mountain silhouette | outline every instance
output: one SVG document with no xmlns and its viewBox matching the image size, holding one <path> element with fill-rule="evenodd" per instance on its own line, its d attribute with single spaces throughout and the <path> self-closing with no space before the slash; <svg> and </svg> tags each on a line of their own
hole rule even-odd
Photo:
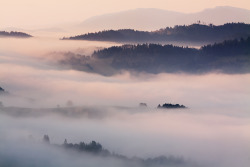
<svg viewBox="0 0 250 167">
<path fill-rule="evenodd" d="M 67 38 L 62 39 L 79 40 L 102 41 L 123 42 L 148 42 L 146 43 L 155 42 L 198 42 L 196 43 L 203 42 L 212 43 L 216 42 L 220 42 L 226 40 L 250 36 L 250 24 L 238 23 L 227 23 L 227 24 L 216 26 L 212 24 L 208 25 L 199 24 L 185 25 L 172 27 L 168 27 L 164 28 L 154 31 L 139 31 L 131 29 L 108 30 L 85 34 L 71 37 Z"/>
<path fill-rule="evenodd" d="M 250 10 L 239 8 L 232 7 L 228 6 L 220 6 L 213 8 L 204 10 L 200 12 L 192 13 L 183 13 L 165 10 L 149 8 L 142 8 L 115 13 L 111 13 L 102 15 L 95 16 L 85 20 L 78 27 L 93 31 L 99 31 L 105 29 L 126 29 L 151 30 L 159 29 L 163 27 L 179 25 L 188 24 L 188 25 L 201 20 L 201 23 L 212 24 L 218 25 L 230 22 L 241 22 L 250 23 Z"/>
</svg>

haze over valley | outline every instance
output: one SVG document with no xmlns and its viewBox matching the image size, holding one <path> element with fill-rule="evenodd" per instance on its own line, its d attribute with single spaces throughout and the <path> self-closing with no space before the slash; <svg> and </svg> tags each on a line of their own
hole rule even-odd
<svg viewBox="0 0 250 167">
<path fill-rule="evenodd" d="M 0 11 L 2 23 L 0 30 L 0 167 L 68 167 L 73 166 L 100 167 L 212 167 L 248 167 L 250 163 L 250 111 L 250 53 L 249 10 L 248 1 L 198 1 L 194 0 L 184 1 L 159 0 L 151 1 L 115 1 L 111 0 L 101 1 L 39 1 L 23 0 L 19 2 L 5 1 Z"/>
</svg>

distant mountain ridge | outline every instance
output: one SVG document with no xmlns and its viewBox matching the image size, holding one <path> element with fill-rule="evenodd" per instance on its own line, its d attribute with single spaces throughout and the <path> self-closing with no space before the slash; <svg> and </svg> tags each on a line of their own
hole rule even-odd
<svg viewBox="0 0 250 167">
<path fill-rule="evenodd" d="M 77 40 L 103 41 L 122 42 L 148 42 L 146 43 L 155 42 L 185 42 L 183 41 L 192 42 L 209 42 L 213 43 L 216 42 L 220 42 L 226 40 L 238 38 L 242 38 L 250 36 L 250 24 L 238 23 L 227 23 L 227 24 L 216 26 L 211 24 L 209 25 L 198 24 L 194 24 L 186 26 L 185 25 L 181 26 L 169 27 L 164 28 L 154 31 L 148 32 L 150 31 L 139 31 L 131 29 L 110 30 L 95 32 L 97 33 L 89 33 L 75 36 L 67 38 L 62 39 Z"/>
<path fill-rule="evenodd" d="M 131 29 L 146 30 L 148 31 L 162 28 L 163 27 L 179 25 L 190 24 L 194 23 L 200 20 L 202 23 L 219 25 L 231 22 L 241 22 L 250 23 L 250 10 L 239 8 L 232 7 L 228 6 L 218 6 L 218 7 L 202 10 L 204 11 L 193 13 L 183 13 L 165 10 L 160 9 L 146 8 L 147 9 L 142 8 L 138 9 L 119 12 L 96 16 L 87 19 L 80 24 L 79 27 L 93 31 L 97 31 L 111 29 Z"/>
</svg>

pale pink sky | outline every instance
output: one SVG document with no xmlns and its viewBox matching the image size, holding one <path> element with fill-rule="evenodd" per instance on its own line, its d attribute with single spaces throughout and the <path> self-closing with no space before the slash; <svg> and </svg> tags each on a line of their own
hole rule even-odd
<svg viewBox="0 0 250 167">
<path fill-rule="evenodd" d="M 89 17 L 102 14 L 116 12 L 138 8 L 156 8 L 169 10 L 183 12 L 187 13 L 200 11 L 206 8 L 212 8 L 218 6 L 230 6 L 248 9 L 250 9 L 250 0 L 59 0 L 1 0 L 0 7 L 0 29 L 6 27 L 31 28 L 36 28 L 50 26 L 60 24 L 58 23 L 80 22 Z"/>
</svg>

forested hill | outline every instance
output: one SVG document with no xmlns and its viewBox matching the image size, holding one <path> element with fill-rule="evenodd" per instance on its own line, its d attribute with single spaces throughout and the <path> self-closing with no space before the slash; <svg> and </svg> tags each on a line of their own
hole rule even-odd
<svg viewBox="0 0 250 167">
<path fill-rule="evenodd" d="M 139 31 L 131 29 L 109 30 L 102 31 L 93 33 L 89 33 L 81 35 L 71 37 L 62 39 L 77 40 L 84 40 L 103 41 L 126 42 L 150 42 L 159 41 L 157 42 L 166 41 L 176 41 L 203 42 L 205 41 L 210 42 L 215 42 L 232 39 L 250 36 L 250 24 L 238 23 L 229 23 L 223 25 L 217 26 L 210 24 L 211 25 L 196 24 L 171 27 L 167 27 L 159 30 L 150 32 L 146 31 Z"/>
<path fill-rule="evenodd" d="M 68 143 L 67 139 L 65 139 L 63 144 L 60 145 L 56 144 L 50 144 L 50 140 L 48 135 L 44 135 L 43 141 L 46 145 L 51 147 L 52 148 L 61 148 L 61 151 L 67 151 L 70 153 L 76 153 L 74 154 L 80 156 L 84 157 L 92 155 L 91 159 L 92 158 L 112 158 L 112 161 L 119 162 L 119 164 L 127 164 L 124 166 L 135 167 L 161 167 L 166 166 L 171 167 L 175 166 L 176 167 L 197 167 L 197 165 L 191 161 L 185 159 L 181 157 L 176 157 L 172 155 L 168 156 L 162 156 L 147 158 L 134 157 L 130 158 L 124 155 L 115 153 L 103 148 L 103 146 L 99 143 L 95 141 L 91 141 L 90 143 L 81 142 L 77 143 Z"/>
<path fill-rule="evenodd" d="M 0 37 L 12 37 L 23 38 L 27 38 L 32 37 L 32 36 L 26 33 L 13 31 L 9 32 L 4 31 L 0 31 Z"/>
<path fill-rule="evenodd" d="M 65 53 L 64 59 L 60 60 L 60 64 L 73 69 L 97 73 L 104 75 L 114 75 L 124 70 L 137 72 L 156 73 L 161 73 L 165 72 L 170 73 L 182 72 L 189 73 L 202 73 L 218 71 L 225 73 L 250 73 L 250 36 L 246 39 L 234 40 L 223 41 L 225 42 L 212 45 L 207 45 L 199 49 L 179 47 L 171 45 L 146 44 L 115 46 L 94 52 L 92 56 L 77 55 L 72 53 Z"/>
</svg>

